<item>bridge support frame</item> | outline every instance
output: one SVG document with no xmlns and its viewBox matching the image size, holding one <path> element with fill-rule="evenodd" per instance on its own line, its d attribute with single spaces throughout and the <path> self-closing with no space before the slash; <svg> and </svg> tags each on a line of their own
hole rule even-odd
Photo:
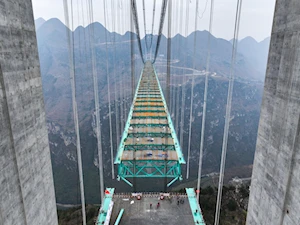
<svg viewBox="0 0 300 225">
<path fill-rule="evenodd" d="M 131 160 L 127 161 L 122 161 L 120 165 L 119 163 L 118 170 L 118 180 L 122 179 L 126 182 L 127 178 L 165 178 L 163 177 L 172 178 L 178 180 L 182 180 L 181 169 L 181 167 L 178 161 L 170 160 Z"/>
</svg>

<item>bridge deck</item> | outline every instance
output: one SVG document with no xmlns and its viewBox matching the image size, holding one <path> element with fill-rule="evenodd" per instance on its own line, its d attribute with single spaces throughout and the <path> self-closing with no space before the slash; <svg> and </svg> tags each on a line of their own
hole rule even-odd
<svg viewBox="0 0 300 225">
<path fill-rule="evenodd" d="M 184 224 L 189 225 L 195 224 L 196 225 L 205 225 L 201 209 L 196 198 L 196 194 L 193 188 L 186 188 L 186 193 L 155 193 L 151 192 L 145 193 L 146 192 L 134 193 L 124 193 L 114 194 L 114 188 L 107 188 L 105 194 L 102 204 L 102 206 L 99 212 L 96 225 L 109 224 L 115 224 L 118 222 L 123 225 L 138 225 L 142 224 L 144 225 L 165 224 L 180 225 Z M 121 211 L 122 217 L 119 216 Z"/>
<path fill-rule="evenodd" d="M 121 209 L 124 209 L 124 213 L 121 220 L 121 224 L 126 225 L 155 225 L 153 224 L 168 225 L 170 224 L 175 225 L 180 225 L 185 224 L 190 225 L 194 224 L 192 212 L 190 208 L 188 199 L 187 195 L 178 195 L 178 199 L 181 200 L 181 203 L 177 204 L 177 197 L 174 197 L 170 200 L 159 200 L 159 194 L 150 194 L 146 195 L 143 193 L 141 200 L 137 200 L 137 199 L 130 196 L 114 195 L 113 199 L 114 203 L 114 206 L 111 217 L 111 222 L 113 225 L 116 220 L 118 214 Z M 158 201 L 161 205 L 157 208 Z M 150 204 L 153 206 L 150 209 Z"/>
<path fill-rule="evenodd" d="M 185 163 L 180 147 L 167 107 L 158 79 L 154 67 L 150 62 L 146 62 L 142 72 L 131 108 L 126 125 L 118 151 L 115 163 L 119 165 L 118 174 L 120 179 L 124 179 L 132 177 L 167 177 L 177 179 L 181 179 L 181 172 L 180 165 Z"/>
</svg>

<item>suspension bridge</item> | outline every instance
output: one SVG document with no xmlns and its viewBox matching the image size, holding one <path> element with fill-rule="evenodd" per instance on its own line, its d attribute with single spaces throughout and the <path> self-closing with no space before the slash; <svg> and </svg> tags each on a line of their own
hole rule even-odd
<svg viewBox="0 0 300 225">
<path fill-rule="evenodd" d="M 182 180 L 181 165 L 186 164 L 176 134 L 158 78 L 154 66 L 150 61 L 146 61 L 139 80 L 133 101 L 114 163 L 118 166 L 118 172 L 117 179 L 123 181 L 134 188 L 134 192 L 125 194 L 114 194 L 115 188 L 110 188 L 106 189 L 101 209 L 97 219 L 96 224 L 119 224 L 122 218 L 122 224 L 152 224 L 156 223 L 163 224 L 205 224 L 194 188 L 188 188 L 185 195 L 167 192 L 167 188 L 178 180 Z M 158 193 L 154 193 L 136 192 L 136 184 L 135 180 L 139 178 L 164 178 L 165 186 L 164 192 Z M 127 179 L 133 179 L 132 183 Z"/>
<path fill-rule="evenodd" d="M 202 121 L 199 148 L 191 150 L 191 141 L 194 91 L 196 66 L 196 33 L 194 37 L 194 48 L 186 55 L 180 68 L 187 68 L 194 73 L 191 80 L 189 116 L 185 115 L 186 108 L 185 101 L 187 77 L 182 71 L 181 95 L 182 101 L 178 104 L 180 96 L 171 85 L 171 80 L 174 76 L 171 71 L 172 54 L 171 49 L 171 36 L 178 33 L 188 36 L 190 24 L 194 24 L 194 31 L 199 30 L 198 23 L 207 9 L 209 13 L 209 33 L 213 31 L 214 0 L 206 1 L 203 13 L 199 11 L 200 0 L 155 0 L 151 1 L 139 0 L 102 0 L 101 13 L 93 0 L 64 0 L 63 5 L 65 17 L 66 35 L 69 64 L 62 63 L 64 67 L 69 69 L 75 142 L 77 153 L 78 185 L 80 189 L 82 224 L 86 225 L 84 173 L 82 166 L 78 105 L 76 78 L 78 58 L 84 54 L 86 67 L 91 67 L 92 83 L 94 132 L 97 143 L 97 166 L 99 170 L 100 202 L 101 207 L 95 221 L 95 225 L 106 224 L 179 224 L 205 224 L 199 201 L 206 116 L 206 110 L 208 87 L 208 78 L 210 71 L 211 40 L 209 34 L 207 39 L 207 49 L 203 74 L 205 83 L 202 103 Z M 9 225 L 13 224 L 48 225 L 58 224 L 57 211 L 47 130 L 45 120 L 45 114 L 36 38 L 31 0 L 0 0 L 0 122 L 1 126 L 0 133 L 0 224 Z M 299 161 L 300 125 L 299 76 L 300 0 L 277 0 L 265 83 L 264 92 L 248 209 L 247 224 L 267 225 L 271 224 L 282 225 L 299 224 Z M 242 0 L 237 0 L 233 36 L 223 139 L 214 225 L 219 224 L 229 125 L 231 117 L 231 108 Z M 128 42 L 122 43 L 130 43 L 130 63 L 125 65 L 131 69 L 126 78 L 117 83 L 119 77 L 115 69 L 117 63 L 116 50 L 116 32 L 124 33 L 130 31 Z M 189 177 L 191 154 L 197 151 L 198 157 L 198 167 L 197 188 L 185 188 L 184 193 L 172 192 L 169 187 L 175 183 Z M 108 108 L 109 138 L 105 139 L 101 130 L 103 119 L 100 108 L 103 98 L 98 86 L 101 82 L 106 83 Z M 114 187 L 107 187 L 103 174 L 104 168 L 111 171 L 111 179 L 115 179 L 115 167 L 117 168 L 116 179 L 130 186 L 131 192 L 124 193 L 118 192 L 118 184 Z M 138 191 L 138 179 L 157 180 L 165 185 L 162 192 Z M 94 11 L 104 16 L 104 27 L 111 30 L 113 34 L 109 37 L 107 32 L 97 35 L 94 29 Z M 156 73 L 156 62 L 162 50 L 161 41 L 166 33 L 166 63 L 158 66 L 165 68 L 166 72 Z M 87 30 L 76 43 L 74 22 L 75 18 L 85 26 Z M 183 144 L 184 117 L 188 117 L 187 150 Z M 177 55 L 186 51 L 187 42 L 178 44 Z M 106 153 L 110 151 L 110 167 L 103 159 L 103 145 Z M 125 103 L 130 97 L 124 93 L 127 88 L 131 89 L 131 107 Z M 142 65 L 142 71 L 136 80 L 136 64 Z M 77 43 L 86 51 L 80 51 L 79 57 L 76 53 Z M 115 54 L 109 58 L 108 51 L 111 44 Z M 101 70 L 97 67 L 99 57 L 105 68 Z M 98 50 L 99 45 L 105 45 L 105 54 Z M 106 75 L 105 81 L 99 79 L 98 72 Z M 182 173 L 182 168 L 186 168 L 186 177 Z M 102 42 L 97 46 L 96 39 Z M 109 65 L 109 61 L 113 61 L 113 66 Z M 111 116 L 115 112 L 115 121 Z M 153 2 L 150 8 L 148 2 Z M 190 9 L 194 10 L 193 17 Z M 112 73 L 110 67 L 114 68 Z"/>
<path fill-rule="evenodd" d="M 115 162 L 118 166 L 118 178 L 124 181 L 131 186 L 134 186 L 126 178 L 173 178 L 167 185 L 168 187 L 177 180 L 182 180 L 181 167 L 185 162 L 176 134 L 171 118 L 168 111 L 166 102 L 162 91 L 154 68 L 151 62 L 147 61 L 143 69 L 137 88 L 133 102 L 118 151 Z"/>
<path fill-rule="evenodd" d="M 131 83 L 132 103 L 125 121 L 126 108 L 121 107 L 121 112 L 116 107 L 116 129 L 118 149 L 114 156 L 111 100 L 109 65 L 107 53 L 109 38 L 105 33 L 106 57 L 106 68 L 108 99 L 109 127 L 111 166 L 112 179 L 115 178 L 115 165 L 117 169 L 117 180 L 124 182 L 132 188 L 133 192 L 125 194 L 115 193 L 115 188 L 108 188 L 104 190 L 104 183 L 101 135 L 98 81 L 96 66 L 96 52 L 93 46 L 95 42 L 93 26 L 89 28 L 89 39 L 91 50 L 93 80 L 94 86 L 96 129 L 100 183 L 101 206 L 96 225 L 113 223 L 134 224 L 152 224 L 157 216 L 161 221 L 166 220 L 163 224 L 170 224 L 171 215 L 182 215 L 183 221 L 179 218 L 172 220 L 171 224 L 205 224 L 199 202 L 199 196 L 201 181 L 201 172 L 204 142 L 208 80 L 210 64 L 210 34 L 207 43 L 208 47 L 205 72 L 205 89 L 203 95 L 203 102 L 202 123 L 199 153 L 197 189 L 186 189 L 185 195 L 181 196 L 168 192 L 168 188 L 177 181 L 183 181 L 182 167 L 186 165 L 186 178 L 189 178 L 190 168 L 191 142 L 193 111 L 193 106 L 196 64 L 196 51 L 197 31 L 194 37 L 194 45 L 191 71 L 193 71 L 190 104 L 187 154 L 185 158 L 182 151 L 183 141 L 183 128 L 185 116 L 185 85 L 183 84 L 180 128 L 178 122 L 180 118 L 176 118 L 176 126 L 174 126 L 169 111 L 170 109 L 174 113 L 176 104 L 177 117 L 179 115 L 178 94 L 175 105 L 174 89 L 170 91 L 171 69 L 172 60 L 171 53 L 171 40 L 173 27 L 179 26 L 179 32 L 188 35 L 190 7 L 190 2 L 166 0 L 161 1 L 161 8 L 157 11 L 157 0 L 153 1 L 151 13 L 146 13 L 148 9 L 144 1 L 131 0 L 123 4 L 113 1 L 103 0 L 104 26 L 115 31 L 117 27 L 121 28 L 129 25 L 131 32 L 130 36 L 131 54 Z M 221 201 L 229 125 L 236 50 L 242 1 L 238 0 L 237 4 L 231 65 L 222 152 L 217 204 L 216 208 L 215 225 L 218 225 Z M 71 70 L 70 74 L 71 78 L 73 109 L 77 146 L 78 166 L 81 196 L 83 223 L 85 225 L 85 204 L 79 128 L 77 107 L 76 107 L 74 63 L 74 40 L 71 31 L 67 29 Z M 163 32 L 165 28 L 167 32 L 166 65 L 161 65 L 167 69 L 164 79 L 166 86 L 164 91 L 155 68 L 155 63 L 159 54 Z M 160 179 L 163 184 L 164 190 L 160 193 L 152 193 L 138 192 L 137 180 L 141 178 L 146 179 Z M 72 1 L 64 0 L 65 17 L 67 27 L 73 26 L 74 14 L 74 7 Z M 134 42 L 136 44 L 143 67 L 136 84 L 135 65 L 136 59 Z M 195 0 L 195 17 L 194 30 L 198 30 L 199 10 L 199 0 Z M 93 24 L 92 1 L 88 0 L 88 23 Z M 209 27 L 209 33 L 212 32 L 214 1 L 211 0 Z M 185 26 L 183 22 L 183 13 L 180 9 L 185 6 Z M 116 53 L 115 37 L 110 40 Z M 177 207 L 186 199 L 185 207 Z M 109 6 L 111 11 L 111 23 L 109 23 Z M 158 21 L 157 32 L 154 32 L 154 26 Z M 164 204 L 162 200 L 168 200 L 171 204 Z M 183 76 L 182 84 L 186 82 L 187 77 Z M 154 202 L 156 198 L 160 199 L 156 206 Z M 113 89 L 117 94 L 116 82 Z M 147 21 L 152 21 L 151 26 L 147 25 Z M 129 199 L 125 204 L 121 199 Z M 143 18 L 139 17 L 142 8 Z M 113 58 L 115 68 L 116 54 Z M 119 91 L 124 92 L 125 85 Z M 120 141 L 118 135 L 123 132 Z M 159 207 L 163 214 L 158 214 Z M 117 98 L 115 93 L 115 106 Z M 116 75 L 114 69 L 114 80 Z M 136 214 L 140 215 L 137 219 Z"/>
</svg>

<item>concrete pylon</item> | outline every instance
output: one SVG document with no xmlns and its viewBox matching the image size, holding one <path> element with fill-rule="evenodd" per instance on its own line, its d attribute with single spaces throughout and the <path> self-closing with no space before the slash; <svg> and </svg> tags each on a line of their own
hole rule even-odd
<svg viewBox="0 0 300 225">
<path fill-rule="evenodd" d="M 300 121 L 300 15 L 300 0 L 277 0 L 275 10 L 269 54 L 262 105 L 253 171 L 250 194 L 247 218 L 247 225 L 300 225 L 300 219 Z"/>
<path fill-rule="evenodd" d="M 58 224 L 57 217 L 54 187 L 49 146 L 48 137 L 45 120 L 45 115 L 40 68 L 31 0 L 0 0 L 0 225 L 54 225 Z"/>
</svg>

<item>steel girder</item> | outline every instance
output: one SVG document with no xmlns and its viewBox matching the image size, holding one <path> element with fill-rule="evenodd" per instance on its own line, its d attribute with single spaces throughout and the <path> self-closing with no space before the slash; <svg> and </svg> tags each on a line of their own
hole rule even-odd
<svg viewBox="0 0 300 225">
<path fill-rule="evenodd" d="M 135 127 L 139 127 L 137 128 L 142 127 L 168 127 L 168 124 L 130 124 L 130 126 L 134 128 Z"/>
<path fill-rule="evenodd" d="M 140 94 L 139 93 L 138 98 L 156 98 L 160 99 L 161 97 L 161 95 L 149 94 Z"/>
<path fill-rule="evenodd" d="M 140 132 L 138 133 L 129 133 L 127 137 L 130 138 L 134 137 L 138 138 L 145 137 L 159 137 L 163 138 L 166 137 L 170 137 L 170 138 L 172 137 L 171 133 L 151 133 L 153 132 L 145 133 Z"/>
<path fill-rule="evenodd" d="M 166 178 L 164 177 L 171 178 L 177 178 L 181 180 L 182 180 L 181 169 L 180 165 L 178 161 L 170 160 L 131 160 L 129 161 L 122 161 L 120 165 L 119 163 L 118 170 L 118 179 L 129 178 Z"/>
<path fill-rule="evenodd" d="M 133 113 L 148 112 L 163 113 L 166 111 L 164 110 L 153 110 L 147 109 L 149 110 L 145 109 L 143 110 L 139 109 L 136 109 L 138 110 L 134 110 Z"/>
<path fill-rule="evenodd" d="M 167 117 L 165 116 L 132 116 L 132 119 L 167 119 Z"/>
<path fill-rule="evenodd" d="M 136 102 L 156 102 L 161 103 L 161 100 L 136 100 Z"/>
<path fill-rule="evenodd" d="M 168 111 L 167 105 L 160 86 L 155 69 L 147 62 L 143 70 L 139 80 L 132 106 L 131 107 L 115 161 L 115 164 L 118 165 L 118 180 L 122 180 L 131 186 L 133 186 L 131 182 L 127 179 L 144 178 L 168 178 L 170 182 L 166 185 L 169 186 L 178 180 L 182 180 L 181 169 L 181 165 L 185 163 L 172 121 Z M 141 155 L 146 150 L 148 155 L 157 150 L 167 152 L 172 152 L 172 155 L 176 155 L 178 157 L 168 158 L 155 158 L 155 159 L 135 157 L 135 151 L 139 151 L 138 154 Z M 142 143 L 138 141 L 132 141 L 138 137 L 144 138 L 147 137 L 156 137 L 156 142 L 161 144 L 156 144 L 143 140 Z M 150 128 L 145 130 L 141 129 L 139 133 L 133 129 L 138 127 L 143 128 L 147 127 Z M 160 132 L 160 129 L 153 129 L 152 127 L 169 128 L 162 130 L 166 132 Z M 162 139 L 161 141 L 157 141 L 157 139 Z"/>
<path fill-rule="evenodd" d="M 134 108 L 149 108 L 153 107 L 160 108 L 164 108 L 164 105 L 153 105 L 155 106 L 149 105 L 135 105 Z"/>
<path fill-rule="evenodd" d="M 174 145 L 167 145 L 153 144 L 149 144 L 145 145 L 141 144 L 138 144 L 134 145 L 125 145 L 124 148 L 125 151 L 129 150 L 133 151 L 142 150 L 160 150 L 164 151 L 171 150 L 175 150 L 175 149 Z"/>
</svg>

